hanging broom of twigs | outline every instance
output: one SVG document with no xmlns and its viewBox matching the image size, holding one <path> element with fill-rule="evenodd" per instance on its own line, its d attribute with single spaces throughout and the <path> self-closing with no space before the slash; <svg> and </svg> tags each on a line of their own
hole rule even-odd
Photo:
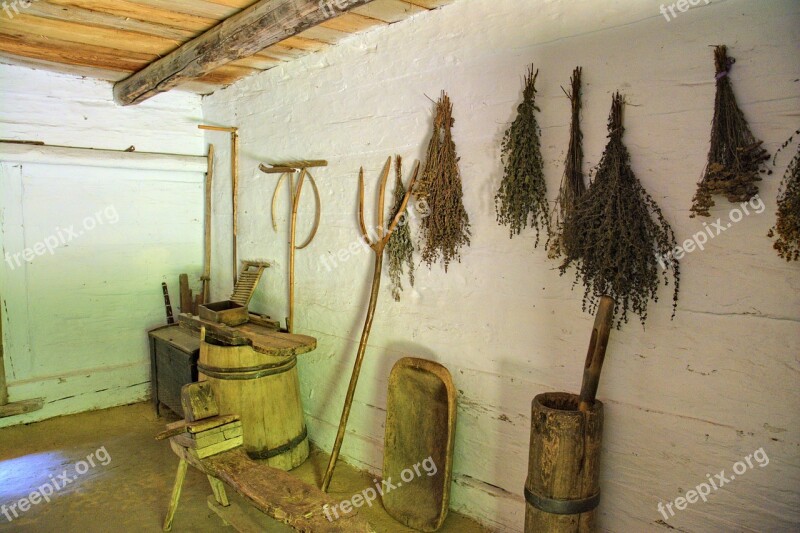
<svg viewBox="0 0 800 533">
<path fill-rule="evenodd" d="M 400 220 L 396 230 L 392 235 L 387 245 L 387 251 L 390 280 L 392 284 L 392 295 L 395 301 L 400 301 L 403 289 L 402 279 L 406 265 L 408 269 L 409 284 L 413 287 L 415 279 L 415 266 L 413 260 L 414 246 L 411 236 L 407 214 L 405 218 Z M 402 207 L 406 194 L 406 188 L 402 180 L 402 158 L 398 155 L 396 159 L 396 176 L 394 194 L 394 204 L 391 211 L 391 220 L 395 217 Z"/>
<path fill-rule="evenodd" d="M 517 109 L 517 117 L 505 133 L 502 145 L 502 156 L 505 163 L 503 180 L 495 197 L 498 224 L 508 226 L 510 237 L 517 235 L 530 224 L 536 231 L 536 239 L 534 247 L 538 246 L 540 231 L 545 230 L 549 237 L 550 231 L 549 206 L 547 200 L 547 191 L 543 168 L 543 162 L 540 145 L 540 128 L 537 121 L 536 112 L 540 111 L 535 102 L 536 89 L 535 84 L 539 72 L 531 66 L 526 76 L 522 102 Z"/>
<path fill-rule="evenodd" d="M 789 261 L 800 261 L 800 142 L 797 148 L 797 152 L 788 167 L 784 176 L 778 193 L 776 223 L 767 235 L 771 238 L 777 238 L 773 246 L 777 251 L 779 256 Z M 783 149 L 792 142 L 793 136 L 780 148 Z M 800 134 L 799 130 L 794 134 Z"/>
<path fill-rule="evenodd" d="M 769 153 L 762 147 L 763 142 L 756 139 L 752 133 L 746 120 L 736 101 L 729 75 L 730 70 L 735 61 L 727 56 L 727 46 L 716 46 L 714 52 L 716 71 L 716 96 L 708 162 L 693 200 L 691 217 L 700 216 L 710 216 L 709 209 L 715 205 L 713 195 L 723 195 L 731 202 L 735 203 L 748 201 L 758 193 L 757 182 L 761 180 L 760 173 L 766 172 L 765 162 L 769 160 Z"/>
<path fill-rule="evenodd" d="M 555 217 L 555 227 L 548 254 L 550 258 L 556 258 L 564 254 L 564 223 L 568 215 L 575 207 L 580 199 L 586 191 L 583 170 L 583 148 L 582 144 L 583 136 L 580 124 L 580 115 L 582 107 L 581 90 L 582 83 L 581 79 L 582 67 L 576 67 L 571 78 L 571 90 L 562 89 L 571 103 L 570 139 L 565 164 L 565 168 L 553 213 Z"/>
<path fill-rule="evenodd" d="M 440 99 L 436 105 L 433 133 L 428 149 L 424 168 L 418 186 L 413 190 L 418 199 L 426 201 L 429 207 L 429 215 L 422 220 L 421 226 L 423 242 L 422 259 L 430 267 L 436 262 L 441 260 L 446 271 L 453 260 L 460 262 L 460 250 L 462 246 L 470 244 L 470 227 L 469 218 L 463 204 L 462 184 L 455 144 L 452 137 L 453 117 L 453 105 L 448 95 L 443 91 Z"/>
<path fill-rule="evenodd" d="M 609 120 L 609 138 L 591 186 L 571 211 L 567 212 L 564 227 L 565 260 L 560 268 L 562 275 L 573 262 L 577 267 L 576 282 L 581 278 L 585 287 L 582 310 L 594 313 L 601 295 L 607 294 L 615 300 L 615 314 L 618 318 L 617 328 L 628 321 L 628 311 L 638 314 L 643 325 L 647 317 L 647 306 L 650 299 L 657 301 L 657 293 L 662 277 L 665 284 L 669 283 L 669 270 L 672 274 L 674 287 L 673 302 L 673 317 L 677 303 L 679 280 L 679 263 L 670 255 L 677 245 L 674 233 L 659 207 L 637 179 L 630 165 L 630 155 L 623 141 L 622 113 L 625 99 L 618 93 L 613 96 L 612 108 Z"/>
</svg>

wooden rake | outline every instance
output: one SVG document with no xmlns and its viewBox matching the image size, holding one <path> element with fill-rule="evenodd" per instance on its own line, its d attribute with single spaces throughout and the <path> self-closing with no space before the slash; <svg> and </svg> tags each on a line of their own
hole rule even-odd
<svg viewBox="0 0 800 533">
<path fill-rule="evenodd" d="M 353 400 L 375 313 L 380 287 L 384 250 L 405 212 L 418 176 L 420 163 L 417 161 L 404 198 L 389 227 L 385 229 L 385 200 L 387 183 L 391 166 L 391 156 L 384 165 L 380 181 L 376 231 L 377 237 L 375 241 L 371 241 L 364 216 L 364 171 L 362 166 L 359 176 L 359 220 L 360 228 L 363 238 L 375 254 L 373 277 L 368 309 L 341 418 L 335 443 L 321 488 L 324 492 L 328 491 L 343 441 Z"/>
<path fill-rule="evenodd" d="M 321 216 L 321 202 L 319 190 L 315 180 L 308 169 L 312 167 L 323 167 L 328 165 L 327 161 L 321 160 L 314 161 L 300 161 L 276 164 L 268 166 L 261 163 L 258 169 L 267 174 L 281 174 L 272 199 L 272 223 L 274 231 L 278 231 L 276 216 L 278 198 L 284 179 L 289 178 L 292 211 L 291 215 L 289 245 L 289 315 L 287 319 L 287 332 L 292 333 L 294 329 L 295 255 L 297 250 L 301 250 L 307 247 L 313 240 L 319 228 Z M 301 195 L 306 177 L 310 183 L 314 193 L 316 206 L 315 219 L 310 235 L 302 245 L 296 245 L 297 216 Z M 294 175 L 299 171 L 299 176 L 295 184 Z"/>
</svg>

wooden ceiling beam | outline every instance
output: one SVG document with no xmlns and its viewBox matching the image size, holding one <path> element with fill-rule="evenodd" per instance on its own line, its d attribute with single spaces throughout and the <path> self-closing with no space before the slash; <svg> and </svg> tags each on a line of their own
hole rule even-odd
<svg viewBox="0 0 800 533">
<path fill-rule="evenodd" d="M 371 0 L 263 0 L 229 18 L 210 30 L 114 86 L 114 98 L 121 106 L 139 103 L 159 93 L 167 91 L 186 81 L 201 77 L 230 62 L 250 56 L 266 48 L 356 7 L 368 4 Z"/>
</svg>

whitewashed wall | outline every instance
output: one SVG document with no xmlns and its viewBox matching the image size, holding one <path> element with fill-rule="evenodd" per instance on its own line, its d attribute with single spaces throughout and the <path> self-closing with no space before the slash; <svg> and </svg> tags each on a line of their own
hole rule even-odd
<svg viewBox="0 0 800 533">
<path fill-rule="evenodd" d="M 204 159 L 203 133 L 196 128 L 201 116 L 200 97 L 183 93 L 170 93 L 138 107 L 120 108 L 112 102 L 111 84 L 34 70 L 0 65 L 0 138 L 41 141 L 51 145 L 122 150 L 134 145 L 137 152 L 187 154 L 190 158 L 143 158 L 142 154 L 111 155 L 89 151 L 64 153 L 0 144 L 0 208 L 2 212 L 0 290 L 2 294 L 6 369 L 11 402 L 43 396 L 46 407 L 28 415 L 0 419 L 0 427 L 142 400 L 149 396 L 150 374 L 146 329 L 165 323 L 160 283 L 167 280 L 177 304 L 178 274 L 188 271 L 198 278 L 201 269 Z M 54 251 L 19 263 L 13 256 L 55 237 L 60 243 Z"/>
<path fill-rule="evenodd" d="M 270 199 L 277 178 L 258 173 L 258 162 L 302 158 L 326 158 L 331 166 L 316 173 L 323 194 L 323 225 L 312 247 L 297 253 L 297 331 L 319 337 L 319 349 L 301 359 L 300 372 L 312 439 L 325 449 L 331 449 L 366 307 L 372 256 L 361 252 L 330 272 L 320 258 L 348 247 L 358 239 L 356 212 L 358 167 L 363 164 L 373 191 L 384 158 L 397 152 L 409 161 L 422 156 L 429 134 L 433 100 L 445 88 L 455 102 L 455 131 L 473 233 L 472 246 L 446 276 L 441 268 L 419 268 L 416 287 L 395 304 L 386 278 L 343 452 L 348 461 L 377 470 L 381 464 L 387 377 L 395 360 L 410 355 L 435 359 L 450 368 L 460 393 L 453 507 L 504 531 L 522 531 L 531 398 L 544 390 L 577 391 L 593 318 L 581 312 L 581 290 L 572 291 L 572 275 L 562 277 L 529 232 L 512 241 L 495 222 L 493 198 L 501 177 L 500 141 L 520 99 L 523 73 L 531 62 L 539 69 L 539 100 L 547 178 L 552 200 L 559 184 L 568 135 L 569 104 L 561 91 L 576 64 L 584 66 L 584 125 L 587 168 L 600 161 L 612 91 L 619 89 L 627 95 L 626 138 L 638 177 L 662 207 L 681 241 L 702 229 L 702 221 L 688 218 L 691 200 L 705 161 L 714 96 L 712 44 L 727 43 L 737 61 L 731 75 L 741 104 L 757 136 L 773 151 L 800 123 L 799 5 L 795 0 L 705 1 L 669 22 L 659 13 L 660 2 L 636 0 L 463 0 L 442 9 L 344 42 L 335 48 L 244 81 L 204 99 L 206 121 L 240 127 L 243 145 L 240 256 L 275 259 L 253 305 L 275 317 L 285 317 L 287 192 L 278 235 L 269 224 Z M 765 235 L 773 222 L 778 175 L 761 186 L 767 210 L 747 217 L 684 260 L 678 317 L 670 321 L 669 289 L 652 309 L 646 330 L 634 322 L 613 334 L 599 394 L 607 407 L 603 454 L 601 524 L 607 532 L 666 530 L 656 504 L 670 501 L 763 446 L 769 460 L 665 523 L 682 531 L 788 531 L 800 522 L 799 426 L 800 266 L 779 261 Z M 216 226 L 217 235 L 229 234 L 227 138 L 209 136 L 219 147 Z M 230 291 L 229 270 L 214 270 L 217 297 Z M 301 208 L 301 237 L 313 215 L 310 201 Z M 229 263 L 226 246 L 215 253 L 217 265 Z M 716 207 L 713 217 L 727 217 L 729 205 Z M 780 158 L 779 175 L 790 158 Z"/>
</svg>

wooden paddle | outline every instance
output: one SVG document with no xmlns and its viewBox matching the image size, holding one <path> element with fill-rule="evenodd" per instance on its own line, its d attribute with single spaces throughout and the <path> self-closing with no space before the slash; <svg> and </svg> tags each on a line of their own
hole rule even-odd
<svg viewBox="0 0 800 533">
<path fill-rule="evenodd" d="M 598 307 L 586 360 L 580 394 L 579 410 L 585 412 L 591 407 L 595 400 L 607 346 L 613 321 L 615 302 L 610 296 L 602 296 Z"/>
</svg>

